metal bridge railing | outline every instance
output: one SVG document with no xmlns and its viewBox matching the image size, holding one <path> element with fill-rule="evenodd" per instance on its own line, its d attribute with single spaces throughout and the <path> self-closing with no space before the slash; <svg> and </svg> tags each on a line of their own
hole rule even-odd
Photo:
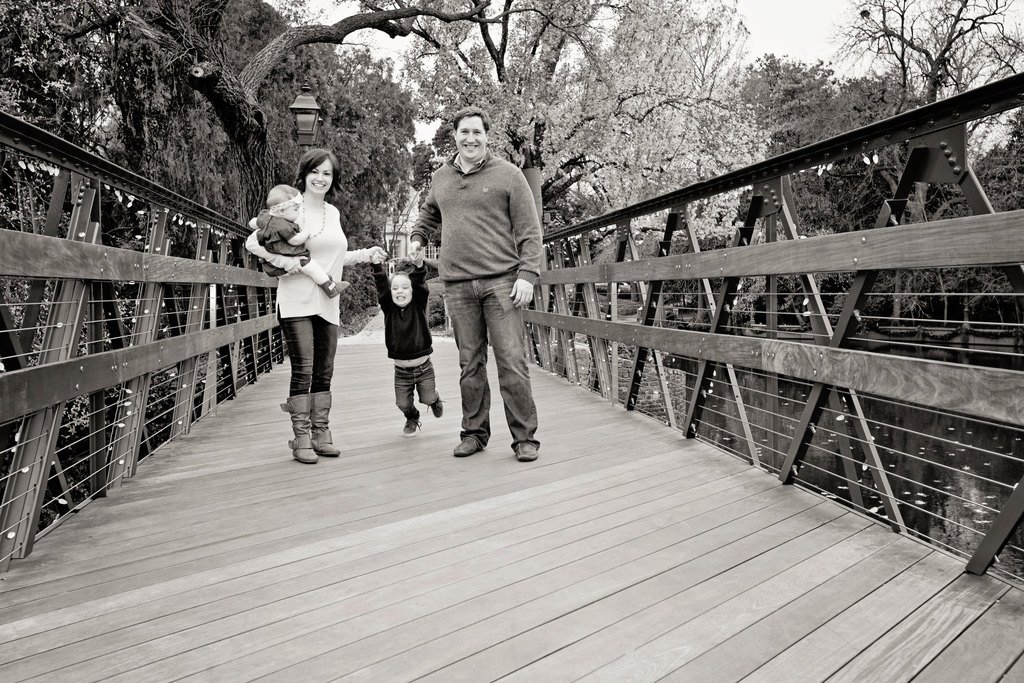
<svg viewBox="0 0 1024 683">
<path fill-rule="evenodd" d="M 164 443 L 188 432 L 192 423 L 268 370 L 283 355 L 273 310 L 273 280 L 259 272 L 240 244 L 248 231 L 226 218 L 9 115 L 0 113 L 0 492 L 0 571 L 31 552 L 34 541 L 72 514 L 134 474 L 137 463 Z"/>
<path fill-rule="evenodd" d="M 631 410 L 638 410 L 792 482 L 840 501 L 900 531 L 969 560 L 966 570 L 980 574 L 990 567 L 1020 583 L 1024 577 L 1024 341 L 1024 211 L 995 213 L 967 156 L 966 124 L 1024 104 L 1024 76 L 1016 76 L 582 223 L 546 232 L 547 268 L 541 275 L 535 309 L 527 312 L 527 335 L 536 363 Z M 828 164 L 858 163 L 887 146 L 904 162 L 893 193 L 879 196 L 873 228 L 842 233 L 826 230 L 809 237 L 802 228 L 801 199 L 808 177 L 828 181 Z M 703 201 L 722 193 L 737 197 L 740 220 L 727 245 L 715 247 L 698 237 L 694 219 Z M 927 198 L 925 187 L 952 187 L 969 210 L 956 219 L 930 220 L 924 201 L 915 206 L 907 200 Z M 656 233 L 657 245 L 640 242 L 639 235 Z"/>
</svg>

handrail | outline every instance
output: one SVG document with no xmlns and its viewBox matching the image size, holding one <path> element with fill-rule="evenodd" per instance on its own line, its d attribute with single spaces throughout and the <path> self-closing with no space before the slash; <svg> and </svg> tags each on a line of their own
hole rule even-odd
<svg viewBox="0 0 1024 683">
<path fill-rule="evenodd" d="M 146 198 L 160 205 L 192 216 L 230 234 L 244 236 L 250 233 L 244 227 L 214 211 L 143 177 L 81 148 L 47 131 L 10 114 L 0 110 L 0 144 L 21 152 L 31 157 L 57 165 L 79 174 Z"/>
<path fill-rule="evenodd" d="M 0 196 L 8 220 L 0 231 L 0 570 L 31 553 L 35 540 L 134 475 L 139 461 L 190 430 L 192 424 L 269 370 L 284 355 L 272 299 L 276 282 L 257 270 L 256 261 L 241 247 L 250 230 L 166 188 L 0 111 Z M 135 207 L 120 203 L 126 193 Z"/>
<path fill-rule="evenodd" d="M 639 410 L 779 476 L 849 506 L 901 532 L 965 559 L 972 574 L 991 570 L 1024 585 L 1024 452 L 1024 324 L 1019 303 L 1024 299 L 1024 211 L 995 213 L 967 157 L 965 123 L 1024 104 L 1024 75 L 1018 75 L 699 183 L 545 234 L 547 265 L 540 274 L 535 307 L 524 314 L 533 362 L 630 410 Z M 892 196 L 878 196 L 875 229 L 800 235 L 798 172 L 885 146 L 893 146 L 906 163 Z M 736 197 L 747 217 L 727 245 L 706 251 L 688 217 L 691 202 L 748 187 L 752 190 Z M 973 216 L 908 223 L 908 197 L 917 182 L 958 185 Z M 665 221 L 656 257 L 642 258 L 631 227 L 632 218 L 657 214 Z M 600 244 L 616 255 L 612 261 L 589 252 Z M 958 289 L 947 285 L 955 277 L 981 283 Z M 913 304 L 912 318 L 901 307 Z"/>
<path fill-rule="evenodd" d="M 1019 107 L 1024 101 L 1024 73 L 1015 75 L 891 117 L 833 137 L 706 180 L 699 181 L 682 188 L 576 224 L 545 232 L 545 241 L 553 241 L 612 225 L 748 186 L 787 174 L 827 164 L 839 159 L 889 146 L 897 142 Z"/>
</svg>

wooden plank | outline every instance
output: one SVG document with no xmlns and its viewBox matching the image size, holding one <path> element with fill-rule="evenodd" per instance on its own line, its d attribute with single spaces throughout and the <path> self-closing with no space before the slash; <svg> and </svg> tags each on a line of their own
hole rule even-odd
<svg viewBox="0 0 1024 683">
<path fill-rule="evenodd" d="M 530 311 L 525 311 L 527 321 L 637 346 L 656 348 L 674 355 L 762 370 L 813 382 L 819 382 L 956 413 L 996 420 L 1014 425 L 1024 425 L 1024 392 L 1020 391 L 1023 372 L 903 357 L 838 348 L 825 348 L 810 344 L 663 328 L 648 328 L 627 323 L 619 323 Z"/>
<path fill-rule="evenodd" d="M 181 482 L 176 482 L 180 502 L 176 504 L 168 500 L 169 509 L 163 510 L 160 516 L 154 516 L 158 522 L 173 526 L 194 523 L 194 520 L 208 517 L 237 503 L 226 503 L 221 499 L 230 499 L 231 489 L 210 491 L 211 498 L 215 501 L 215 505 L 207 505 L 200 492 L 179 486 Z M 345 472 L 346 479 L 340 482 L 329 480 L 321 471 L 314 475 L 314 470 L 303 468 L 288 468 L 284 470 L 293 476 L 300 472 L 302 477 L 307 478 L 308 482 L 296 481 L 295 494 L 304 486 L 308 486 L 320 480 L 324 480 L 320 487 L 325 493 L 338 492 L 338 485 L 343 490 L 347 488 L 356 491 L 360 486 L 364 486 L 367 480 L 353 479 L 351 469 Z M 230 430 L 218 439 L 211 441 L 208 433 L 203 433 L 208 447 L 216 448 L 225 453 L 225 459 L 209 459 L 208 461 L 226 473 L 230 472 L 229 464 L 252 446 L 244 443 L 233 443 Z M 596 445 L 588 446 L 588 452 L 573 455 L 577 457 L 595 455 L 600 456 L 607 448 L 617 448 L 620 455 L 622 448 L 627 447 L 629 438 L 614 438 L 615 423 L 609 423 L 606 427 L 602 426 L 601 430 L 595 432 Z M 132 537 L 131 531 L 141 525 L 143 533 L 147 533 L 141 516 L 152 503 L 144 493 L 137 496 L 131 496 L 131 500 L 138 500 L 138 505 L 132 505 L 132 513 L 117 530 L 117 537 L 127 536 Z M 278 492 L 270 490 L 275 486 L 281 486 L 280 473 L 279 469 L 270 470 L 265 476 L 267 491 L 246 490 L 246 494 L 259 498 L 261 502 L 270 501 L 269 493 L 279 498 Z M 424 473 L 430 474 L 431 464 L 420 461 L 403 465 L 410 479 L 421 478 Z M 451 472 L 452 476 L 460 476 L 458 466 L 453 462 L 449 465 L 446 460 L 442 470 Z M 554 442 L 556 448 L 567 447 L 576 436 L 568 433 L 564 442 L 560 439 Z M 679 448 L 680 444 L 673 434 L 665 434 L 661 441 L 665 443 L 675 443 L 675 448 Z M 282 445 L 276 461 L 279 465 L 291 465 L 283 457 L 287 455 Z M 281 423 L 278 429 L 282 444 L 287 430 L 285 419 L 280 417 Z M 632 445 L 641 445 L 645 448 L 653 447 L 653 443 L 648 440 L 638 441 L 634 435 Z M 377 465 L 375 459 L 367 465 L 365 472 L 372 473 Z M 380 412 L 366 414 L 366 421 L 378 419 Z M 119 508 L 127 512 L 126 504 L 128 500 L 119 498 Z M 587 396 L 587 402 L 597 402 L 600 407 L 599 398 Z M 525 478 L 520 474 L 520 481 L 527 482 L 531 474 Z M 362 432 L 362 426 L 358 426 L 356 430 Z M 312 489 L 307 488 L 307 493 L 313 493 Z M 343 463 L 355 462 L 345 459 Z M 232 465 L 236 470 L 240 466 Z M 346 466 L 339 462 L 339 467 Z M 489 449 L 487 453 L 491 453 L 493 449 Z M 233 490 L 241 490 L 240 486 Z M 432 469 L 437 470 L 436 464 Z M 545 466 L 551 466 L 550 462 Z"/>
<path fill-rule="evenodd" d="M 661 568 L 656 563 L 665 559 L 654 556 L 600 575 L 456 631 L 353 676 L 357 679 L 407 668 L 417 674 L 427 674 L 424 680 L 447 681 L 494 680 L 625 617 L 753 559 L 810 522 L 821 510 L 801 509 L 797 500 L 786 500 L 748 516 L 733 520 L 707 533 L 680 545 L 667 570 L 652 574 L 650 569 Z M 534 680 L 553 680 L 553 671 L 527 673 Z"/>
<path fill-rule="evenodd" d="M 310 593 L 349 595 L 391 585 L 426 572 L 441 573 L 454 564 L 475 561 L 479 567 L 488 554 L 492 563 L 508 552 L 523 553 L 523 544 L 533 539 L 543 540 L 548 533 L 570 538 L 581 519 L 607 517 L 644 499 L 643 488 L 624 500 L 610 497 L 596 509 L 567 504 L 562 515 L 545 516 L 544 506 L 523 512 L 533 524 L 516 523 L 515 515 L 494 519 L 493 523 L 467 527 L 459 534 L 459 526 L 446 526 L 442 517 L 438 515 L 434 538 L 412 541 L 420 535 L 408 528 L 400 534 L 383 535 L 376 543 L 365 533 L 365 543 L 312 554 L 305 559 L 279 553 L 272 568 L 260 567 L 241 577 L 233 569 L 231 580 L 214 583 L 209 575 L 186 595 L 141 603 L 128 614 L 123 608 L 105 616 L 85 619 L 79 611 L 65 626 L 38 632 L 38 638 L 26 638 L 25 625 L 19 625 L 20 639 L 4 647 L 13 655 L 32 656 L 32 661 L 19 661 L 15 667 L 0 668 L 0 673 L 11 671 L 41 673 L 51 670 L 55 661 L 118 649 L 236 615 L 241 615 L 262 605 L 274 610 L 273 602 L 288 599 L 297 603 L 308 599 Z M 262 588 L 257 600 L 250 592 Z M 98 637 L 105 633 L 113 633 L 109 638 Z"/>
<path fill-rule="evenodd" d="M 190 334 L 167 338 L 141 345 L 47 364 L 12 372 L 0 374 L 0 423 L 70 398 L 100 390 L 177 363 L 186 359 L 272 328 L 277 324 L 276 316 L 267 316 Z"/>
<path fill-rule="evenodd" d="M 859 653 L 902 622 L 920 606 L 924 605 L 962 574 L 962 564 L 953 559 L 935 551 L 843 612 L 760 667 L 743 680 L 749 682 L 777 683 L 782 680 L 795 683 L 825 680 Z"/>
<path fill-rule="evenodd" d="M 915 683 L 941 683 L 945 681 L 971 681 L 977 683 L 988 681 L 999 681 L 1024 652 L 1024 629 L 1020 628 L 1024 620 L 1024 592 L 1015 590 L 1007 593 L 923 669 L 914 679 Z M 1008 676 L 1006 680 L 1011 681 L 1021 679 Z"/>
<path fill-rule="evenodd" d="M 252 676 L 271 673 L 306 680 L 334 677 L 357 669 L 436 636 L 438 627 L 447 632 L 473 623 L 515 605 L 525 603 L 556 590 L 580 584 L 588 578 L 662 550 L 663 561 L 671 561 L 670 557 L 682 541 L 719 526 L 715 518 L 734 519 L 765 505 L 770 495 L 762 493 L 728 508 L 708 508 L 696 501 L 661 517 L 642 520 L 609 530 L 600 537 L 621 539 L 622 543 L 602 544 L 597 552 L 587 552 L 587 547 L 601 539 L 594 536 L 509 565 L 488 574 L 468 573 L 458 584 L 419 595 L 417 599 L 350 619 L 346 618 L 353 606 L 341 604 L 325 615 L 326 620 L 303 625 L 295 620 L 282 631 L 275 625 L 280 643 L 247 657 L 244 662 L 233 662 L 221 670 L 213 669 L 203 674 L 211 681 L 229 670 Z M 335 627 L 320 626 L 296 641 L 296 628 L 305 633 L 310 626 L 341 620 Z M 635 534 L 646 526 L 649 533 Z M 281 671 L 288 664 L 287 675 Z"/>
<path fill-rule="evenodd" d="M 247 532 L 243 520 L 237 524 L 239 540 L 234 544 L 207 547 L 202 541 L 194 541 L 198 551 L 181 557 L 181 564 L 169 566 L 166 560 L 158 557 L 149 563 L 139 563 L 134 553 L 111 547 L 109 555 L 127 559 L 124 574 L 97 577 L 106 583 L 98 587 L 86 582 L 77 591 L 74 584 L 63 581 L 62 601 L 94 597 L 120 586 L 123 590 L 144 579 L 147 571 L 164 577 L 177 572 L 199 571 L 203 562 L 221 565 L 259 557 L 264 548 L 280 549 L 283 545 L 308 543 L 315 539 L 311 534 L 329 538 L 338 532 L 332 525 L 344 521 L 367 525 L 384 523 L 389 515 L 421 514 L 431 508 L 454 504 L 468 495 L 485 496 L 531 484 L 531 477 L 542 478 L 546 473 L 540 471 L 526 475 L 516 470 L 500 471 L 501 477 L 488 469 L 491 465 L 478 460 L 479 485 L 474 478 L 464 486 L 458 482 L 466 479 L 466 471 L 445 452 L 444 465 L 421 463 L 419 469 L 411 470 L 401 488 L 389 481 L 388 490 L 395 488 L 394 500 L 366 502 L 365 487 L 373 478 L 360 479 L 344 472 L 338 473 L 343 483 L 304 468 L 287 470 L 306 472 L 315 479 L 327 479 L 320 487 L 322 503 L 308 485 L 299 483 L 289 495 L 301 497 L 308 509 L 322 506 L 323 523 L 319 514 L 299 525 L 288 523 L 287 515 L 269 532 L 255 536 Z M 177 510 L 188 505 L 170 503 L 150 516 L 163 518 L 161 523 L 172 528 L 193 529 L 194 518 Z M 249 489 L 239 491 L 246 503 L 240 511 L 270 521 L 277 508 L 268 505 L 268 496 L 254 496 Z M 118 504 L 123 521 L 103 533 L 120 535 L 140 522 L 138 516 L 153 506 L 153 502 L 142 499 L 131 513 Z M 220 503 L 215 506 L 197 506 L 196 518 L 222 517 L 218 511 L 228 509 L 228 504 Z M 594 461 L 575 455 L 570 465 L 578 472 Z M 545 466 L 550 468 L 552 477 L 562 465 L 548 462 Z M 444 478 L 430 475 L 429 469 L 443 470 Z M 492 463 L 497 466 L 509 462 L 503 458 Z M 668 439 L 678 444 L 677 436 L 667 434 Z M 335 490 L 342 487 L 349 486 L 351 493 Z M 379 458 L 377 452 L 369 452 L 366 457 Z M 338 506 L 350 508 L 341 513 L 335 511 Z M 588 401 L 600 401 L 597 397 L 586 395 Z M 281 458 L 281 464 L 287 467 L 292 464 Z M 226 491 L 219 498 L 232 498 Z M 599 455 L 601 450 L 595 447 L 592 452 Z"/>
<path fill-rule="evenodd" d="M 992 606 L 1009 589 L 1006 584 L 987 576 L 981 577 L 964 574 L 927 603 L 861 653 L 828 680 L 838 683 L 871 680 L 888 681 L 909 680 L 917 674 L 961 632 Z"/>
<path fill-rule="evenodd" d="M 693 501 L 677 506 L 665 499 L 630 508 L 621 515 L 606 516 L 573 525 L 560 532 L 543 535 L 532 543 L 503 548 L 423 573 L 402 565 L 391 572 L 360 576 L 328 573 L 329 585 L 288 598 L 254 606 L 229 618 L 213 620 L 193 628 L 174 628 L 171 632 L 122 652 L 112 667 L 90 661 L 61 671 L 61 676 L 109 676 L 130 670 L 134 676 L 164 678 L 171 672 L 180 675 L 201 661 L 199 670 L 246 655 L 245 670 L 249 676 L 268 664 L 277 667 L 284 662 L 304 661 L 321 647 L 329 651 L 348 641 L 364 646 L 363 636 L 376 632 L 377 625 L 404 621 L 419 613 L 428 614 L 445 605 L 477 597 L 485 610 L 488 596 L 506 585 L 542 591 L 548 581 L 522 582 L 521 578 L 554 570 L 577 561 L 594 568 L 648 554 L 650 550 L 675 543 L 680 533 L 696 533 L 697 522 L 681 531 L 670 524 L 703 514 L 704 525 L 715 526 L 715 519 L 726 500 L 711 495 L 723 485 L 711 483 L 680 494 L 679 503 L 689 495 Z M 751 497 L 750 484 L 733 487 L 737 495 Z M 301 636 L 302 647 L 296 651 L 293 639 Z M 571 580 L 572 571 L 563 568 L 564 580 Z M 205 674 L 216 679 L 221 672 L 213 670 Z M 236 662 L 230 669 L 236 674 L 242 670 Z M 113 634 L 115 644 L 124 634 Z"/>
<path fill-rule="evenodd" d="M 764 581 L 698 616 L 675 627 L 607 665 L 590 673 L 585 680 L 600 681 L 641 680 L 687 680 L 675 674 L 678 668 L 757 621 L 767 616 L 838 574 L 848 569 L 864 558 L 885 549 L 898 537 L 878 527 L 869 527 L 844 538 L 793 566 L 768 577 Z"/>
<path fill-rule="evenodd" d="M 276 287 L 277 280 L 258 271 L 222 264 L 216 264 L 185 258 L 167 256 L 80 242 L 44 235 L 3 230 L 0 234 L 0 272 L 7 276 L 33 278 L 53 278 L 171 283 L 199 283 L 269 287 Z"/>
<path fill-rule="evenodd" d="M 805 639 L 822 648 L 830 674 L 892 627 L 938 590 L 922 588 L 921 562 L 901 573 L 921 553 L 937 558 L 946 584 L 962 565 L 791 486 L 636 414 L 610 409 L 604 399 L 542 372 L 533 373 L 535 396 L 542 416 L 557 410 L 560 422 L 543 433 L 542 459 L 526 468 L 498 443 L 469 459 L 450 458 L 459 423 L 458 411 L 426 423 L 415 441 L 400 437 L 400 416 L 381 384 L 390 378 L 391 365 L 380 346 L 340 347 L 336 363 L 346 371 L 335 401 L 347 456 L 311 467 L 293 465 L 283 444 L 288 420 L 272 411 L 286 390 L 289 372 L 283 366 L 142 463 L 136 479 L 60 527 L 0 583 L 0 679 L 141 680 L 187 677 L 218 681 L 251 678 L 406 680 L 423 675 L 435 680 L 562 680 L 579 677 L 686 624 L 701 654 L 687 663 L 693 667 L 760 630 L 768 648 L 799 650 Z M 437 344 L 434 351 L 440 386 L 454 387 L 458 364 L 454 344 Z M 743 670 L 770 665 L 775 654 L 761 649 Z M 872 544 L 890 542 L 908 552 L 870 555 Z M 846 628 L 860 634 L 865 624 L 871 635 L 851 651 Z M 831 630 L 841 635 L 841 660 L 829 651 Z"/>
<path fill-rule="evenodd" d="M 565 488 L 543 485 L 388 524 L 351 532 L 345 540 L 312 541 L 294 549 L 281 550 L 259 560 L 258 566 L 247 567 L 253 574 L 240 576 L 232 569 L 204 573 L 205 584 L 199 592 L 231 595 L 230 590 L 245 591 L 250 577 L 262 582 L 268 578 L 283 580 L 332 566 L 359 563 L 349 571 L 360 574 L 374 568 L 381 568 L 512 531 L 519 540 L 565 527 L 560 517 L 597 505 L 610 514 L 639 502 L 636 496 L 652 495 L 651 477 L 662 477 L 665 486 L 679 486 L 678 479 L 684 477 L 700 484 L 721 475 L 704 468 L 704 463 L 672 469 L 663 455 L 659 464 L 636 470 L 641 476 L 634 480 L 625 472 L 607 478 L 580 476 L 559 481 Z M 81 608 L 61 610 L 69 623 L 62 629 L 58 623 L 36 624 L 42 631 L 32 631 L 27 624 L 6 627 L 5 635 L 21 638 L 44 631 L 47 644 L 60 644 L 58 630 L 78 629 L 84 620 L 99 615 L 103 621 L 86 627 L 82 634 L 94 634 L 136 623 L 123 611 L 106 615 L 96 599 Z M 187 597 L 168 594 L 167 604 L 177 609 Z M 151 617 L 152 603 L 145 603 L 139 611 Z M 122 593 L 115 600 L 122 608 L 127 604 Z M 410 543 L 409 536 L 414 535 L 416 540 Z"/>
<path fill-rule="evenodd" d="M 872 270 L 1016 265 L 1024 260 L 1024 210 L 949 219 L 906 227 L 892 227 L 813 237 L 748 247 L 739 246 L 698 253 L 691 253 L 646 260 L 609 263 L 541 273 L 540 282 L 550 285 L 585 282 L 675 280 L 747 276 L 841 272 Z"/>
<path fill-rule="evenodd" d="M 662 584 L 661 580 L 638 584 L 619 598 L 609 599 L 607 608 L 611 610 L 607 616 L 580 622 L 588 634 L 583 638 L 577 630 L 574 642 L 516 671 L 508 677 L 510 681 L 575 680 L 631 651 L 668 630 L 697 616 L 762 582 L 767 578 L 794 565 L 863 528 L 857 520 L 820 506 L 801 514 L 777 521 L 763 531 L 724 548 L 720 556 L 709 555 L 701 561 L 710 563 L 711 575 L 698 575 L 699 581 L 678 580 L 667 574 L 668 584 Z"/>
<path fill-rule="evenodd" d="M 673 672 L 670 678 L 705 682 L 718 681 L 738 681 L 842 612 L 932 552 L 922 544 L 890 535 L 895 542 L 883 552 L 877 552 L 764 618 Z"/>
<path fill-rule="evenodd" d="M 191 535 L 184 536 L 180 544 L 166 541 L 152 549 L 144 545 L 139 551 L 133 548 L 138 542 L 128 542 L 129 548 L 107 547 L 103 556 L 82 561 L 82 568 L 68 567 L 48 572 L 46 580 L 60 583 L 60 603 L 50 603 L 51 607 L 76 604 L 72 601 L 94 601 L 112 589 L 111 582 L 117 582 L 123 590 L 151 575 L 150 580 L 167 580 L 174 573 L 165 556 L 166 552 L 194 548 L 181 566 L 182 570 L 199 571 L 202 558 L 222 556 L 230 566 L 237 563 L 240 551 L 255 546 L 254 550 L 270 547 L 273 555 L 288 551 L 289 547 L 305 548 L 308 554 L 337 548 L 337 536 L 343 531 L 351 534 L 360 530 L 358 522 L 379 507 L 389 510 L 402 507 L 407 496 L 398 495 L 400 499 L 366 510 L 319 517 L 317 522 L 273 525 L 269 520 L 276 515 L 289 520 L 289 515 L 302 512 L 301 506 L 279 506 L 276 513 L 268 513 L 249 520 L 249 524 L 264 524 L 266 531 L 260 534 L 248 534 L 237 531 L 207 540 L 195 536 L 205 529 L 201 526 L 172 522 L 168 525 L 190 529 Z M 10 609 L 4 619 L 12 619 L 25 609 L 23 605 L 53 592 L 53 587 L 32 582 L 21 587 L 13 586 L 4 595 Z M 428 515 L 412 518 L 420 520 L 415 527 L 424 535 L 446 517 Z M 498 495 L 490 499 L 499 510 L 511 504 L 524 507 L 524 513 L 529 511 L 529 505 L 521 501 L 513 503 Z M 222 524 L 227 527 L 245 527 L 245 517 L 240 515 L 236 525 L 233 514 Z M 668 487 L 682 488 L 669 471 L 662 471 Z M 356 534 L 343 542 L 344 547 L 364 540 Z M 443 499 L 449 506 L 458 504 L 460 497 L 449 495 Z M 72 558 L 79 552 L 77 548 L 68 548 L 64 553 Z M 468 508 L 481 516 L 484 512 L 477 504 Z M 695 482 L 701 482 L 700 472 L 690 472 Z M 378 523 L 367 527 L 376 528 L 381 526 L 372 513 L 368 518 Z M 260 563 L 268 559 L 256 553 L 251 553 Z M 335 502 L 348 501 L 350 497 L 332 497 Z M 355 527 L 341 526 L 345 521 L 358 523 Z M 321 536 L 314 533 L 321 529 L 326 532 Z M 293 536 L 298 536 L 299 542 L 288 540 Z M 301 488 L 293 496 L 301 497 Z M 465 495 L 458 489 L 452 493 Z M 289 555 L 290 561 L 295 561 L 296 557 Z M 398 494 L 406 493 L 406 486 Z"/>
<path fill-rule="evenodd" d="M 1001 680 L 1006 683 L 1012 683 L 1012 682 L 1024 680 L 1024 656 L 1021 656 L 1011 668 L 1007 672 Z"/>
</svg>

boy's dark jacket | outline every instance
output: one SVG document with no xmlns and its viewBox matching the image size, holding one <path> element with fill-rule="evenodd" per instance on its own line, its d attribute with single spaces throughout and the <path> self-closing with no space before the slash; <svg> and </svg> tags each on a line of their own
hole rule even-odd
<svg viewBox="0 0 1024 683">
<path fill-rule="evenodd" d="M 397 306 L 392 300 L 388 277 L 382 265 L 373 264 L 372 268 L 378 295 L 379 304 L 384 314 L 385 324 L 385 343 L 390 359 L 409 360 L 432 354 L 432 340 L 426 315 L 429 290 L 425 284 L 426 268 L 421 266 L 408 273 L 412 285 L 413 295 L 411 303 L 404 307 Z"/>
</svg>

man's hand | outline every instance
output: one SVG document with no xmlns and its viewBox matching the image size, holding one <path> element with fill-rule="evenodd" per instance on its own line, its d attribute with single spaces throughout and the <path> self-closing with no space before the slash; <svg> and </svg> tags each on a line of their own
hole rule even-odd
<svg viewBox="0 0 1024 683">
<path fill-rule="evenodd" d="M 423 252 L 423 244 L 418 240 L 410 240 L 408 247 L 408 257 L 415 262 L 418 258 L 422 260 Z"/>
<path fill-rule="evenodd" d="M 425 250 L 421 249 L 416 249 L 415 254 L 411 254 L 410 257 L 414 265 L 418 269 L 423 267 L 424 263 Z"/>
<path fill-rule="evenodd" d="M 528 280 L 522 279 L 517 279 L 514 284 L 510 296 L 513 300 L 514 306 L 518 308 L 525 308 L 532 301 L 534 293 L 534 286 Z"/>
<path fill-rule="evenodd" d="M 381 264 L 388 260 L 388 253 L 381 246 L 375 246 L 370 248 L 370 259 L 373 264 Z"/>
</svg>

